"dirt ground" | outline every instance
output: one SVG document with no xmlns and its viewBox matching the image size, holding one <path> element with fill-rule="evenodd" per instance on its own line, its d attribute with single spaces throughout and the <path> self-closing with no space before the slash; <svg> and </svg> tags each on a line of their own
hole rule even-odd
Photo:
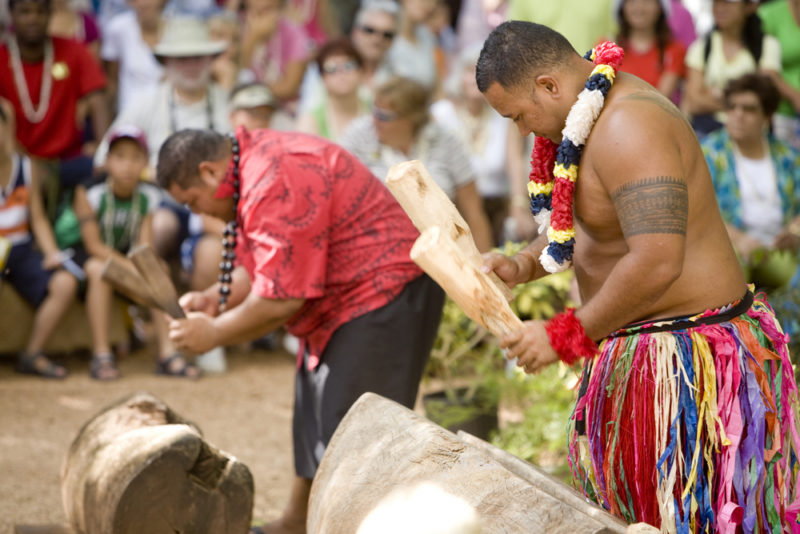
<svg viewBox="0 0 800 534">
<path fill-rule="evenodd" d="M 65 523 L 60 494 L 60 466 L 69 446 L 83 424 L 111 402 L 137 391 L 146 391 L 161 399 L 176 412 L 198 424 L 208 442 L 236 457 L 249 467 L 255 479 L 254 519 L 269 520 L 277 517 L 286 501 L 293 470 L 291 447 L 291 412 L 293 400 L 293 358 L 283 351 L 234 351 L 228 349 L 228 372 L 220 375 L 208 375 L 196 381 L 154 375 L 152 358 L 144 353 L 135 353 L 119 363 L 123 378 L 113 383 L 101 383 L 88 378 L 88 359 L 74 356 L 62 361 L 70 370 L 70 375 L 65 381 L 52 381 L 16 374 L 13 370 L 13 358 L 0 358 L 0 534 L 11 533 L 15 524 L 34 525 Z"/>
</svg>

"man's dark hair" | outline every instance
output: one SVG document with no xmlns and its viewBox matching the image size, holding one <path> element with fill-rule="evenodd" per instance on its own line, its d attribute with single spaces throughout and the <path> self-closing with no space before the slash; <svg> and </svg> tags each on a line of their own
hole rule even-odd
<svg viewBox="0 0 800 534">
<path fill-rule="evenodd" d="M 496 82 L 505 89 L 515 88 L 545 71 L 559 68 L 577 53 L 564 36 L 545 26 L 529 22 L 517 21 L 509 21 L 503 23 L 493 30 L 485 42 L 479 57 L 476 70 L 476 79 L 479 90 L 485 93 L 492 84 Z"/>
<path fill-rule="evenodd" d="M 224 156 L 227 139 L 225 135 L 210 130 L 186 129 L 172 134 L 162 145 L 159 151 L 157 167 L 157 182 L 162 188 L 168 189 L 173 183 L 184 189 L 193 185 L 198 181 L 199 173 L 198 166 L 205 161 L 215 161 Z"/>
<path fill-rule="evenodd" d="M 8 0 L 8 11 L 11 12 L 15 5 L 24 2 L 35 2 L 43 4 L 48 11 L 51 9 L 51 0 Z"/>
<path fill-rule="evenodd" d="M 774 83 L 769 77 L 755 73 L 750 73 L 730 81 L 724 89 L 724 100 L 727 103 L 732 95 L 748 92 L 752 92 L 758 97 L 762 110 L 766 117 L 771 117 L 776 111 L 779 105 L 781 98 L 780 94 Z"/>
</svg>

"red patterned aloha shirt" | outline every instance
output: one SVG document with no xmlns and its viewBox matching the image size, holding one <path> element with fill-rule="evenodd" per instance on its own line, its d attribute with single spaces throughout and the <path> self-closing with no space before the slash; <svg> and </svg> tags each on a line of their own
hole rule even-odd
<svg viewBox="0 0 800 534">
<path fill-rule="evenodd" d="M 423 273 L 409 258 L 409 251 L 419 233 L 384 184 L 352 155 L 339 146 L 313 136 L 292 132 L 257 130 L 249 132 L 241 128 L 235 132 L 240 144 L 240 170 L 239 235 L 237 245 L 237 261 L 246 268 L 252 281 L 252 292 L 264 298 L 282 299 L 303 298 L 307 302 L 287 323 L 289 332 L 301 339 L 298 363 L 307 347 L 309 353 L 308 368 L 315 369 L 331 336 L 339 326 L 368 312 L 384 306 L 396 297 L 409 282 Z M 231 181 L 223 181 L 216 196 L 230 196 L 233 191 Z"/>
</svg>

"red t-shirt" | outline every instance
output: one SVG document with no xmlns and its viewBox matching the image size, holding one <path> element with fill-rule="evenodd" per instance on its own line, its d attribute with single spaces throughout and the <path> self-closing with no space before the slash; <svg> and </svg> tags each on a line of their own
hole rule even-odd
<svg viewBox="0 0 800 534">
<path fill-rule="evenodd" d="M 307 302 L 287 323 L 289 331 L 301 339 L 300 357 L 307 346 L 309 353 L 309 368 L 315 368 L 329 339 L 339 326 L 368 312 L 384 306 L 396 297 L 408 282 L 423 274 L 410 259 L 409 252 L 419 233 L 387 188 L 355 157 L 339 146 L 313 136 L 298 133 L 257 130 L 250 132 L 240 128 L 237 132 L 241 150 L 239 220 L 241 224 L 237 246 L 237 258 L 250 274 L 253 292 L 261 297 L 278 299 L 305 298 Z M 222 183 L 220 195 L 232 193 L 229 183 Z"/>
<path fill-rule="evenodd" d="M 17 125 L 16 134 L 18 140 L 31 155 L 46 158 L 66 158 L 80 154 L 83 137 L 83 125 L 78 125 L 76 119 L 76 107 L 79 100 L 91 92 L 104 89 L 106 81 L 102 69 L 85 45 L 72 40 L 53 38 L 54 60 L 52 71 L 52 91 L 47 112 L 40 122 L 32 123 L 25 117 L 14 79 L 7 46 L 4 42 L 0 47 L 0 96 L 9 100 L 14 107 Z M 29 64 L 23 61 L 22 66 L 33 108 L 38 109 L 44 62 Z"/>
<path fill-rule="evenodd" d="M 658 47 L 654 45 L 646 53 L 639 53 L 632 47 L 623 45 L 625 53 L 621 66 L 619 70 L 635 75 L 656 87 L 658 86 L 662 73 L 667 72 L 674 73 L 683 79 L 686 74 L 684 59 L 686 52 L 685 45 L 673 39 L 667 46 L 664 52 L 663 63 L 659 59 L 659 52 Z"/>
</svg>

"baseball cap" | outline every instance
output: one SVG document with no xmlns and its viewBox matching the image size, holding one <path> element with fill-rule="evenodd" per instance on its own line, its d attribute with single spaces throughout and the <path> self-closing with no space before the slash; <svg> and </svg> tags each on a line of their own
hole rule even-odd
<svg viewBox="0 0 800 534">
<path fill-rule="evenodd" d="M 110 150 L 113 145 L 118 141 L 122 139 L 130 139 L 137 143 L 146 155 L 149 152 L 146 135 L 140 128 L 132 125 L 124 125 L 114 128 L 109 137 L 109 141 L 108 145 Z"/>
</svg>

